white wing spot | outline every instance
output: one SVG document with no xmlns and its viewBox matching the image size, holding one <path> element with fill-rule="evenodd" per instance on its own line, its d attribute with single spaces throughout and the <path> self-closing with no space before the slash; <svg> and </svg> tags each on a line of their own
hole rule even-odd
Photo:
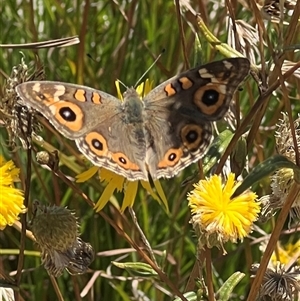
<svg viewBox="0 0 300 301">
<path fill-rule="evenodd" d="M 53 92 L 53 98 L 55 99 L 65 94 L 65 87 L 62 85 L 57 84 L 57 85 L 54 86 L 55 90 L 56 90 L 54 94 Z"/>
<path fill-rule="evenodd" d="M 214 75 L 208 72 L 209 71 L 205 68 L 202 68 L 198 70 L 199 75 L 203 78 L 210 78 L 214 77 Z"/>
<path fill-rule="evenodd" d="M 32 90 L 36 92 L 39 92 L 40 90 L 40 83 L 35 83 L 33 86 Z"/>
<path fill-rule="evenodd" d="M 227 88 L 226 85 L 222 84 L 218 84 L 217 90 L 222 94 L 226 95 Z M 211 83 L 206 84 L 207 87 L 212 86 L 216 87 L 215 86 L 215 82 L 211 82 Z M 224 81 L 220 81 L 220 83 L 224 83 Z"/>
<path fill-rule="evenodd" d="M 223 94 L 226 95 L 226 85 L 222 84 L 221 84 L 219 85 L 218 86 L 218 91 Z"/>
<path fill-rule="evenodd" d="M 222 80 L 217 79 L 219 78 L 213 77 L 211 79 L 211 83 L 216 83 L 217 84 L 224 83 L 224 81 Z"/>
<path fill-rule="evenodd" d="M 225 66 L 227 69 L 231 69 L 233 66 L 229 61 L 225 60 L 223 62 Z"/>
<path fill-rule="evenodd" d="M 57 113 L 57 107 L 55 105 L 52 105 L 48 106 L 49 109 L 53 115 L 56 115 Z"/>
</svg>

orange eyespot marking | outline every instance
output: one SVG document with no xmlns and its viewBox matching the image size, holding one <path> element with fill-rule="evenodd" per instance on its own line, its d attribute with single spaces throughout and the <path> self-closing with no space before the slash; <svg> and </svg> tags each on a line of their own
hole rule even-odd
<svg viewBox="0 0 300 301">
<path fill-rule="evenodd" d="M 186 90 L 193 86 L 193 82 L 187 77 L 182 77 L 179 79 L 179 83 L 180 82 L 183 89 Z"/>
<path fill-rule="evenodd" d="M 130 161 L 127 156 L 120 152 L 116 153 L 113 153 L 112 156 L 112 160 L 118 164 L 120 166 L 125 169 L 129 170 L 133 170 L 137 171 L 140 170 L 140 167 L 136 164 Z"/>
<path fill-rule="evenodd" d="M 226 91 L 223 91 L 223 86 L 211 84 L 204 87 L 199 88 L 194 94 L 194 96 L 193 100 L 196 105 L 204 114 L 211 115 L 215 114 L 220 107 L 224 105 L 226 99 L 225 95 Z"/>
<path fill-rule="evenodd" d="M 78 131 L 82 129 L 84 116 L 82 111 L 80 107 L 72 103 L 63 101 L 59 101 L 61 102 L 55 102 L 51 105 L 49 105 L 49 108 L 56 120 L 61 124 L 67 127 L 72 131 Z"/>
<path fill-rule="evenodd" d="M 172 148 L 165 153 L 164 157 L 158 164 L 158 168 L 165 168 L 174 166 L 179 161 L 183 154 L 183 152 L 181 148 L 177 149 Z"/>
<path fill-rule="evenodd" d="M 98 93 L 94 92 L 92 94 L 92 102 L 96 104 L 101 104 L 101 97 Z"/>
<path fill-rule="evenodd" d="M 86 94 L 85 90 L 81 89 L 77 89 L 75 93 L 74 92 L 74 97 L 75 97 L 77 101 L 84 102 L 86 102 L 85 92 Z"/>
<path fill-rule="evenodd" d="M 91 151 L 95 154 L 99 156 L 108 156 L 108 152 L 107 143 L 104 137 L 100 134 L 96 132 L 90 132 L 85 136 L 85 140 L 87 144 L 88 144 Z"/>
<path fill-rule="evenodd" d="M 200 125 L 192 124 L 186 124 L 181 130 L 181 138 L 184 145 L 184 146 L 193 151 L 199 149 L 199 145 L 200 146 L 202 141 L 203 129 Z"/>
<path fill-rule="evenodd" d="M 164 89 L 167 95 L 168 96 L 172 96 L 176 94 L 176 90 L 173 88 L 171 84 L 167 84 Z"/>
</svg>

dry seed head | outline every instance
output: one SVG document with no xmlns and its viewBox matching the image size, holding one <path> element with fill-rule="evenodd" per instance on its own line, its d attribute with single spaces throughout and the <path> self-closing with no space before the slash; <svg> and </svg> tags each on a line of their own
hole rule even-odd
<svg viewBox="0 0 300 301">
<path fill-rule="evenodd" d="M 36 209 L 35 215 L 32 221 L 32 231 L 41 249 L 52 250 L 63 252 L 74 245 L 74 241 L 75 242 L 78 235 L 78 227 L 77 220 L 74 214 L 68 209 L 63 207 L 53 206 L 46 206 L 35 203 Z"/>
</svg>

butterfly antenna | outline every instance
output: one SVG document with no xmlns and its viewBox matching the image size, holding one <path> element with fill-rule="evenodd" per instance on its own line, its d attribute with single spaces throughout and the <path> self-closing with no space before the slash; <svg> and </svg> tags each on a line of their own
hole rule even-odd
<svg viewBox="0 0 300 301">
<path fill-rule="evenodd" d="M 125 89 L 129 89 L 128 88 L 120 79 L 116 79 L 116 81 L 120 83 Z"/>
<path fill-rule="evenodd" d="M 142 75 L 139 79 L 134 86 L 135 89 L 140 82 L 141 82 L 144 77 L 149 71 L 156 63 L 160 58 L 165 51 L 165 49 L 164 50 L 163 48 L 161 52 L 150 66 Z"/>
<path fill-rule="evenodd" d="M 87 53 L 86 56 L 94 62 L 97 63 L 99 62 L 97 60 L 93 58 L 91 54 Z"/>
</svg>

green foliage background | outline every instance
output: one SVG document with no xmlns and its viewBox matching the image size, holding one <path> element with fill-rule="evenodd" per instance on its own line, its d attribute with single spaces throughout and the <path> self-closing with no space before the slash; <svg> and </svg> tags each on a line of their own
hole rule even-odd
<svg viewBox="0 0 300 301">
<path fill-rule="evenodd" d="M 164 54 L 146 76 L 157 84 L 185 69 L 206 62 L 223 58 L 221 54 L 211 47 L 200 34 L 201 47 L 196 43 L 197 22 L 187 7 L 181 6 L 182 36 L 174 2 L 169 0 L 119 1 L 27 1 L 1 0 L 0 5 L 0 22 L 1 44 L 12 44 L 29 43 L 78 35 L 81 44 L 68 47 L 33 50 L 22 49 L 26 61 L 44 66 L 46 79 L 87 85 L 116 95 L 115 80 L 119 79 L 127 85 L 132 87 L 164 48 Z M 83 240 L 91 243 L 97 253 L 89 273 L 78 276 L 71 276 L 65 272 L 57 281 L 57 285 L 64 300 L 172 300 L 174 292 L 158 278 L 140 277 L 135 280 L 127 272 L 111 265 L 111 261 L 144 261 L 116 230 L 103 217 L 108 217 L 134 240 L 138 245 L 143 246 L 140 236 L 128 212 L 120 214 L 119 209 L 124 194 L 117 193 L 99 215 L 73 190 L 51 172 L 42 168 L 34 161 L 32 166 L 30 202 L 37 198 L 40 202 L 66 206 L 74 210 L 79 219 Z M 189 223 L 190 215 L 187 205 L 186 192 L 192 189 L 191 185 L 181 186 L 182 181 L 198 169 L 194 164 L 174 179 L 161 181 L 168 200 L 170 212 L 166 212 L 163 206 L 151 198 L 143 188 L 139 187 L 134 207 L 139 223 L 155 252 L 158 261 L 171 283 L 181 291 L 185 291 L 189 279 L 194 282 L 192 271 L 196 260 L 196 238 Z M 242 243 L 226 245 L 227 255 L 223 256 L 221 251 L 213 249 L 214 283 L 216 289 L 233 273 L 239 270 L 247 275 L 235 289 L 231 300 L 240 300 L 240 296 L 246 296 L 249 289 L 249 268 L 252 263 L 260 261 L 259 241 L 269 240 L 267 234 L 272 231 L 272 221 L 261 226 L 266 234 L 255 232 Z M 52 281 L 40 263 L 38 248 L 30 239 L 26 239 L 25 251 L 37 251 L 26 253 L 20 287 L 21 300 L 44 301 L 60 300 Z M 284 108 L 284 102 L 280 93 L 270 99 L 263 121 L 250 144 L 248 157 L 250 169 L 275 153 L 273 132 Z M 228 9 L 222 1 L 189 1 L 190 6 L 202 15 L 209 29 L 224 43 L 227 38 L 226 14 Z M 87 169 L 88 163 L 79 156 L 74 143 L 65 139 L 50 126 L 45 126 L 42 137 L 69 158 L 69 167 L 60 166 L 61 171 L 70 178 Z M 272 62 L 282 50 L 286 38 L 292 34 L 286 28 L 266 23 L 267 31 L 260 43 L 264 60 L 257 57 L 257 64 L 262 63 L 268 73 Z M 7 227 L 0 235 L 0 249 L 12 251 L 0 253 L 0 271 L 6 274 L 17 269 L 20 234 L 14 227 Z M 21 147 L 14 151 L 7 147 L 7 132 L 1 127 L 1 138 L 0 152 L 7 160 L 12 158 L 21 171 L 21 186 L 24 190 L 27 158 L 26 153 Z M 1 73 L 0 82 L 2 86 L 14 65 L 18 65 L 22 56 L 17 48 L 0 48 Z M 244 87 L 244 91 L 239 93 L 242 113 L 245 117 L 259 96 L 257 85 L 251 77 Z M 241 3 L 237 1 L 232 3 L 235 17 L 255 26 L 256 22 L 251 6 L 254 2 Z M 95 177 L 88 182 L 75 185 L 94 201 L 98 200 L 105 186 Z M 299 79 L 292 78 L 289 85 L 289 94 L 294 116 L 299 113 Z M 269 183 L 267 179 L 254 187 L 259 197 L 270 192 Z M 299 61 L 299 55 L 291 51 L 284 54 L 288 59 L 295 62 Z M 290 40 L 290 46 L 299 42 L 299 23 L 294 35 Z M 295 241 L 297 236 L 282 237 L 284 242 Z M 87 288 L 87 295 L 83 297 L 79 295 L 83 289 Z M 184 35 L 185 49 L 181 48 Z M 262 46 L 267 41 L 272 47 Z M 189 61 L 184 61 L 184 52 Z M 27 213 L 31 219 L 30 207 Z M 227 127 L 224 122 L 221 127 Z"/>
</svg>

